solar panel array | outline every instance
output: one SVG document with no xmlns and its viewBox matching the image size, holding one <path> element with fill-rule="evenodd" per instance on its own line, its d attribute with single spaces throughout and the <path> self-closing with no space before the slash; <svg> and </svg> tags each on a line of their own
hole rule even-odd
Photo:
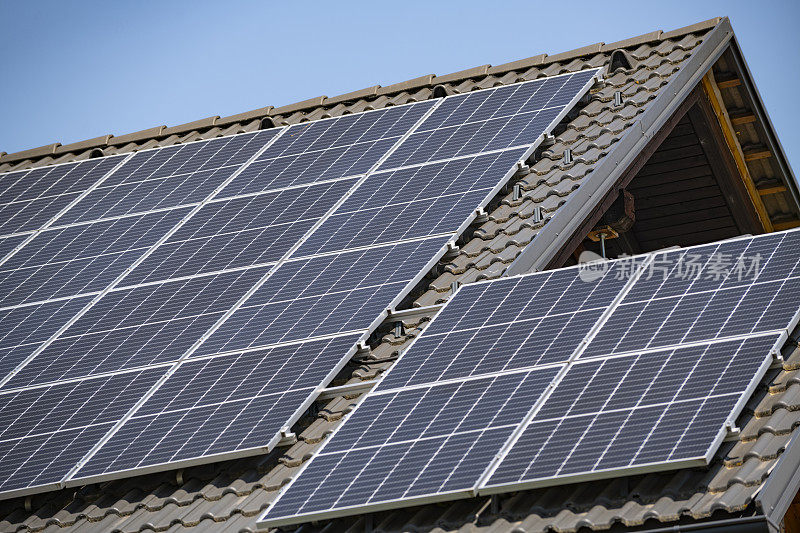
<svg viewBox="0 0 800 533">
<path fill-rule="evenodd" d="M 265 513 L 259 524 L 273 526 L 418 504 L 633 473 L 707 464 L 797 321 L 797 300 L 800 296 L 800 231 L 790 231 L 611 261 L 590 269 L 576 267 L 468 285 L 460 289 Z"/>
<path fill-rule="evenodd" d="M 3 175 L 9 205 L 47 198 L 49 203 L 16 209 L 32 221 L 15 226 L 0 243 L 0 292 L 4 296 L 0 315 L 0 420 L 9 421 L 9 431 L 0 436 L 0 499 L 42 490 L 257 453 L 271 449 L 356 351 L 356 347 L 425 274 L 540 141 L 590 87 L 597 69 L 506 87 L 258 132 L 151 150 L 130 155 Z M 72 177 L 57 187 L 45 179 L 48 172 Z"/>
</svg>

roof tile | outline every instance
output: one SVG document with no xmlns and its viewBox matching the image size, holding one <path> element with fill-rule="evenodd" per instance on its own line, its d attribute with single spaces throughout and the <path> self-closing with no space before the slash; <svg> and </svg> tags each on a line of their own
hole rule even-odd
<svg viewBox="0 0 800 533">
<path fill-rule="evenodd" d="M 657 30 L 652 32 L 634 37 L 614 42 L 604 44 L 601 48 L 600 52 L 608 52 L 622 48 L 630 48 L 635 47 L 652 42 L 659 41 L 662 37 L 662 30 Z"/>
<path fill-rule="evenodd" d="M 1 157 L 0 158 L 0 163 L 4 163 L 9 162 L 37 158 L 55 153 L 56 149 L 61 146 L 60 142 L 48 145 L 7 154 Z"/>
<path fill-rule="evenodd" d="M 486 75 L 488 70 L 491 65 L 487 64 L 455 72 L 441 76 L 434 76 L 430 83 L 434 85 L 441 84 L 451 83 L 478 77 Z"/>
<path fill-rule="evenodd" d="M 268 106 L 253 110 L 220 118 L 215 123 L 215 125 L 220 126 L 244 122 L 248 122 L 252 120 L 259 119 L 269 116 L 272 112 L 274 106 Z"/>
<path fill-rule="evenodd" d="M 84 150 L 93 148 L 104 147 L 108 144 L 109 139 L 110 139 L 114 136 L 110 134 L 99 136 L 99 137 L 65 145 L 61 145 L 56 148 L 53 153 L 56 154 L 62 154 Z"/>
<path fill-rule="evenodd" d="M 716 17 L 711 19 L 673 30 L 668 32 L 662 33 L 661 38 L 663 40 L 671 39 L 682 35 L 700 32 L 712 28 L 722 21 L 724 17 Z"/>
<path fill-rule="evenodd" d="M 547 61 L 551 63 L 560 62 L 562 63 L 568 60 L 572 60 L 576 58 L 588 56 L 601 52 L 604 43 L 600 42 L 557 54 L 553 55 L 547 56 Z"/>
<path fill-rule="evenodd" d="M 317 107 L 321 105 L 327 97 L 325 96 L 319 96 L 317 97 L 275 108 L 271 112 L 272 115 L 285 115 Z"/>
<path fill-rule="evenodd" d="M 160 134 L 164 136 L 175 135 L 183 133 L 206 129 L 212 127 L 220 117 L 218 116 L 212 116 L 206 118 L 175 126 L 167 127 Z"/>
<path fill-rule="evenodd" d="M 488 74 L 493 75 L 506 73 L 510 71 L 515 71 L 525 69 L 536 66 L 541 65 L 545 60 L 548 57 L 547 54 L 541 54 L 524 59 L 513 61 L 499 65 L 490 67 L 487 72 Z"/>
<path fill-rule="evenodd" d="M 435 76 L 433 73 L 428 75 L 422 76 L 390 85 L 381 87 L 377 90 L 376 95 L 379 96 L 409 91 L 417 89 L 431 85 L 432 80 Z"/>
<path fill-rule="evenodd" d="M 128 143 L 132 143 L 154 138 L 155 137 L 161 136 L 166 126 L 163 125 L 120 136 L 115 136 L 109 139 L 108 144 L 111 145 L 119 145 Z"/>
<path fill-rule="evenodd" d="M 340 95 L 323 100 L 322 105 L 326 106 L 333 105 L 344 102 L 354 101 L 365 98 L 371 98 L 377 95 L 377 92 L 380 87 L 378 84 L 374 86 Z"/>
</svg>

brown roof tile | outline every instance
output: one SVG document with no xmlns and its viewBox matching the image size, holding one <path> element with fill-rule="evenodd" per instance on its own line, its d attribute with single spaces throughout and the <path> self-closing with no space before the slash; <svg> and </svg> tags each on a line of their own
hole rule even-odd
<svg viewBox="0 0 800 533">
<path fill-rule="evenodd" d="M 417 299 L 415 305 L 428 306 L 448 298 L 452 281 L 468 282 L 487 277 L 497 277 L 547 222 L 532 224 L 533 207 L 541 206 L 551 214 L 591 172 L 594 165 L 631 127 L 639 115 L 702 40 L 703 32 L 714 26 L 716 19 L 664 34 L 656 32 L 606 45 L 598 44 L 554 56 L 537 56 L 491 68 L 487 65 L 439 77 L 425 76 L 385 87 L 374 87 L 328 99 L 320 97 L 275 109 L 265 108 L 180 129 L 160 127 L 110 139 L 109 146 L 140 149 L 173 132 L 163 143 L 186 141 L 180 132 L 210 129 L 193 135 L 202 138 L 243 127 L 249 127 L 268 114 L 288 123 L 429 98 L 433 84 L 446 84 L 461 91 L 539 77 L 591 65 L 602 66 L 612 50 L 624 46 L 641 63 L 630 72 L 615 72 L 559 137 L 557 142 L 522 181 L 526 193 L 514 202 L 509 193 Z M 736 442 L 722 448 L 711 468 L 685 470 L 518 492 L 501 498 L 498 512 L 494 512 L 485 497 L 378 514 L 373 524 L 378 531 L 420 530 L 435 531 L 572 531 L 582 527 L 604 529 L 617 524 L 640 525 L 648 521 L 664 523 L 708 517 L 715 513 L 734 514 L 752 504 L 753 496 L 800 423 L 800 381 L 797 377 L 800 350 L 794 350 L 783 370 L 770 375 L 739 421 L 742 431 Z M 180 476 L 175 471 L 104 483 L 94 491 L 62 491 L 37 495 L 30 499 L 31 511 L 25 511 L 23 499 L 8 502 L 0 518 L 0 530 L 41 531 L 49 529 L 64 531 L 222 531 L 254 530 L 257 516 L 354 405 L 354 398 L 339 398 L 323 403 L 314 417 L 306 418 L 297 429 L 299 443 L 267 455 L 184 469 Z M 390 358 L 409 343 L 428 322 L 407 325 L 404 337 L 384 336 L 371 352 L 376 359 Z M 362 363 L 348 370 L 355 379 L 373 379 L 392 364 Z M 332 524 L 319 524 L 311 529 L 364 531 L 363 521 L 348 519 Z M 561 155 L 565 146 L 572 147 L 574 159 L 570 165 L 561 165 Z M 626 100 L 621 108 L 613 108 L 613 92 L 623 91 Z M 53 146 L 29 153 L 52 156 Z"/>
</svg>

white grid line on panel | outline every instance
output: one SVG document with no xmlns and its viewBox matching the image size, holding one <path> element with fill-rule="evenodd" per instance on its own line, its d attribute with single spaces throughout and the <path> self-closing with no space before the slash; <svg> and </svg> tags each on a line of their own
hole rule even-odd
<svg viewBox="0 0 800 533">
<path fill-rule="evenodd" d="M 20 243 L 4 257 L 0 261 L 0 265 L 2 265 L 17 253 L 40 233 L 50 227 L 60 218 L 74 206 L 102 184 L 110 176 L 134 155 L 132 153 L 125 156 L 110 156 L 120 158 L 119 162 L 101 177 L 91 186 L 82 192 L 60 211 L 38 229 L 33 231 Z"/>
<path fill-rule="evenodd" d="M 111 438 L 142 406 L 178 368 L 182 362 L 190 357 L 215 331 L 219 329 L 236 310 L 243 306 L 246 302 L 272 275 L 281 265 L 287 261 L 302 244 L 366 179 L 416 128 L 426 118 L 437 108 L 440 102 L 436 102 L 422 116 L 413 127 L 400 137 L 390 150 L 383 155 L 363 177 L 359 179 L 343 197 L 329 209 L 327 213 L 315 223 L 297 243 L 257 282 L 207 330 L 205 334 L 186 351 L 173 366 L 129 411 L 84 457 L 62 480 L 62 484 L 72 479 L 78 472 Z M 241 168 L 240 172 L 257 159 L 274 141 L 282 136 L 286 129 L 274 138 Z M 274 443 L 270 443 L 267 448 L 271 449 L 278 442 L 273 438 Z M 230 182 L 238 174 L 234 174 L 226 183 Z M 321 390 L 327 383 L 323 383 L 317 388 Z M 303 405 L 300 409 L 304 410 L 307 406 Z M 338 368 L 333 369 L 338 372 Z"/>
<path fill-rule="evenodd" d="M 588 88 L 597 78 L 597 73 L 586 85 L 586 86 L 569 104 L 564 107 L 564 111 L 555 118 L 545 132 L 545 135 L 556 124 L 562 120 L 564 115 L 576 105 L 578 100 L 583 97 L 586 88 Z M 357 410 L 359 406 L 363 404 L 363 398 L 362 400 L 351 413 L 349 413 L 344 421 L 335 429 L 333 434 L 327 439 L 318 453 L 319 454 L 323 452 L 326 445 L 334 438 L 336 434 L 345 424 L 347 419 L 351 417 L 353 413 Z M 278 497 L 278 499 L 287 491 L 302 474 L 309 464 L 313 462 L 313 457 L 312 460 L 303 465 L 298 475 L 284 487 Z M 544 133 L 540 138 L 534 141 L 533 144 L 529 145 L 529 152 L 532 153 L 535 147 L 539 145 L 544 137 Z M 419 166 L 442 161 L 429 161 L 427 162 L 408 166 Z M 496 194 L 502 185 L 501 183 L 489 194 Z M 452 300 L 448 300 L 436 316 L 441 315 L 443 309 Z M 417 337 L 407 349 L 404 353 L 406 353 L 420 337 Z M 462 225 L 457 234 L 460 234 L 465 229 L 465 225 Z M 393 168 L 391 169 L 381 169 L 381 172 L 398 170 Z M 486 376 L 475 377 L 467 379 L 476 379 L 485 378 Z M 511 169 L 506 179 L 513 173 L 514 169 Z M 374 390 L 364 396 L 367 397 L 371 394 L 375 394 Z M 384 379 L 387 373 L 393 369 L 389 369 L 389 371 L 383 375 L 381 379 Z M 477 283 L 487 283 L 492 282 L 489 280 Z M 453 159 L 457 159 L 461 157 L 470 157 L 468 156 L 460 156 Z M 266 518 L 262 515 L 260 522 Z M 600 69 L 596 69 L 598 74 L 599 74 Z M 393 368 L 397 367 L 397 363 L 392 367 Z M 446 382 L 441 382 L 437 384 L 443 384 Z M 397 167 L 401 169 L 406 167 Z M 505 150 L 512 149 L 510 148 L 506 148 Z M 496 150 L 500 152 L 504 150 Z M 468 224 L 469 220 L 465 223 Z M 527 158 L 529 154 L 525 156 Z M 402 353 L 400 357 L 402 358 Z"/>
<path fill-rule="evenodd" d="M 201 203 L 184 216 L 182 220 L 167 232 L 129 267 L 102 291 L 98 294 L 80 311 L 58 329 L 55 333 L 5 377 L 0 380 L 0 389 L 4 385 L 33 359 L 56 340 L 65 331 L 81 317 L 106 294 L 123 281 L 130 271 L 140 264 L 157 249 L 159 245 L 167 240 L 195 214 L 197 213 L 204 203 Z M 274 136 L 245 163 L 206 198 L 208 200 L 212 198 L 218 193 L 243 170 L 261 153 L 280 137 L 283 131 Z"/>
<path fill-rule="evenodd" d="M 652 256 L 646 256 L 644 260 L 638 264 L 637 269 L 601 316 L 585 338 L 568 359 L 566 363 L 556 376 L 546 392 L 535 402 L 527 415 L 514 431 L 496 457 L 480 478 L 472 490 L 476 493 L 486 484 L 503 460 L 521 437 L 525 430 L 544 405 L 560 382 L 562 382 L 573 362 L 577 360 L 600 329 L 610 317 L 616 308 L 629 292 L 648 266 L 652 260 Z"/>
<path fill-rule="evenodd" d="M 278 348 L 300 344 L 326 340 L 354 335 L 362 335 L 365 330 L 347 330 L 342 332 L 274 343 L 241 349 L 229 350 L 217 353 L 197 356 L 184 360 L 186 362 L 204 361 L 228 357 L 235 355 L 245 355 L 251 352 Z M 21 391 L 34 389 L 47 388 L 56 384 L 79 382 L 85 380 L 134 373 L 149 369 L 174 366 L 177 361 L 171 360 L 165 362 L 142 365 L 111 371 L 101 372 L 89 375 L 84 375 L 12 388 L 7 388 L 0 390 L 0 396 Z M 74 336 L 68 338 L 79 338 L 94 333 Z M 140 326 L 129 326 L 123 329 L 135 328 Z M 168 319 L 157 323 L 168 323 Z M 189 319 L 194 317 L 185 317 Z"/>
</svg>

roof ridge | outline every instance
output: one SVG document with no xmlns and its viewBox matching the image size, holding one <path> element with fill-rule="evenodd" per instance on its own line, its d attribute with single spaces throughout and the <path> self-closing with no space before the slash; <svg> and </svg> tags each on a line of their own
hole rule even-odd
<svg viewBox="0 0 800 533">
<path fill-rule="evenodd" d="M 209 129 L 213 127 L 228 126 L 240 121 L 262 120 L 281 115 L 285 115 L 317 108 L 332 106 L 365 98 L 375 98 L 417 89 L 462 81 L 467 79 L 504 74 L 513 71 L 563 62 L 598 53 L 606 53 L 619 48 L 630 48 L 656 41 L 662 41 L 709 29 L 717 25 L 728 17 L 717 17 L 666 32 L 659 30 L 607 44 L 601 42 L 552 55 L 542 54 L 493 66 L 487 64 L 439 76 L 431 74 L 385 86 L 376 85 L 331 97 L 321 96 L 277 107 L 269 106 L 224 117 L 217 115 L 169 127 L 163 125 L 117 136 L 109 134 L 64 145 L 59 142 L 11 153 L 0 152 L 0 164 L 60 155 L 89 148 L 101 149 L 105 147 L 152 140 L 176 134 Z"/>
</svg>

